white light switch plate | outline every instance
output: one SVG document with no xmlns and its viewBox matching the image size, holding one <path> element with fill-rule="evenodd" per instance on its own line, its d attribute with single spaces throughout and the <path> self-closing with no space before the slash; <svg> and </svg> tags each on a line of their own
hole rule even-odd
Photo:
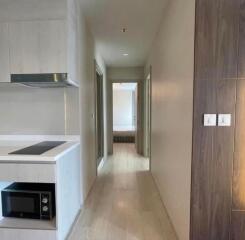
<svg viewBox="0 0 245 240">
<path fill-rule="evenodd" d="M 215 114 L 204 114 L 204 126 L 216 126 L 217 124 L 217 115 Z"/>
<path fill-rule="evenodd" d="M 218 117 L 218 126 L 231 126 L 231 114 L 219 114 Z"/>
</svg>

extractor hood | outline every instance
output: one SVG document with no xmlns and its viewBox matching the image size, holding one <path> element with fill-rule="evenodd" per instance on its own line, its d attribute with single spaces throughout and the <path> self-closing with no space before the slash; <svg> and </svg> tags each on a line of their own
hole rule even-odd
<svg viewBox="0 0 245 240">
<path fill-rule="evenodd" d="M 32 87 L 43 88 L 50 88 L 63 87 L 76 86 L 77 88 L 77 84 L 70 80 L 67 73 L 43 73 L 39 74 L 11 74 L 11 83 L 16 83 L 21 84 Z"/>
</svg>

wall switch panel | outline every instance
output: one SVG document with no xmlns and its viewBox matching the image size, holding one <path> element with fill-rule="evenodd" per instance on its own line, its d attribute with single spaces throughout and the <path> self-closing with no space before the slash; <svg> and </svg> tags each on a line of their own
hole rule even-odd
<svg viewBox="0 0 245 240">
<path fill-rule="evenodd" d="M 204 121 L 204 126 L 216 126 L 217 124 L 217 115 L 215 114 L 204 114 L 204 118 L 203 123 Z"/>
<path fill-rule="evenodd" d="M 231 126 L 231 114 L 219 114 L 218 117 L 218 126 Z"/>
</svg>

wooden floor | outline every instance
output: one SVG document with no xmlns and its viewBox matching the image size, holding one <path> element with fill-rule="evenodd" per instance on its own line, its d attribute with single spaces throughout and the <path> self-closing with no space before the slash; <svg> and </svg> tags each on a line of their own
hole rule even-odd
<svg viewBox="0 0 245 240">
<path fill-rule="evenodd" d="M 161 201 L 158 192 L 148 169 L 149 163 L 148 159 L 142 157 L 136 154 L 135 149 L 133 144 L 114 144 L 114 155 L 110 157 L 105 165 L 102 169 L 94 186 L 87 200 L 82 213 L 79 218 L 74 230 L 68 240 L 177 240 L 168 219 L 167 215 Z"/>
</svg>

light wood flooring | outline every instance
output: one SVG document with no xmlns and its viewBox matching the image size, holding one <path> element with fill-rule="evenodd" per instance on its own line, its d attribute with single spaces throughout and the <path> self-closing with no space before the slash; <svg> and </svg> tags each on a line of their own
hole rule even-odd
<svg viewBox="0 0 245 240">
<path fill-rule="evenodd" d="M 149 171 L 149 160 L 136 154 L 135 149 L 133 144 L 114 144 L 114 155 L 110 157 L 100 172 L 95 184 L 85 204 L 84 208 L 72 233 L 69 240 L 177 240 L 163 205 L 156 187 Z"/>
</svg>

